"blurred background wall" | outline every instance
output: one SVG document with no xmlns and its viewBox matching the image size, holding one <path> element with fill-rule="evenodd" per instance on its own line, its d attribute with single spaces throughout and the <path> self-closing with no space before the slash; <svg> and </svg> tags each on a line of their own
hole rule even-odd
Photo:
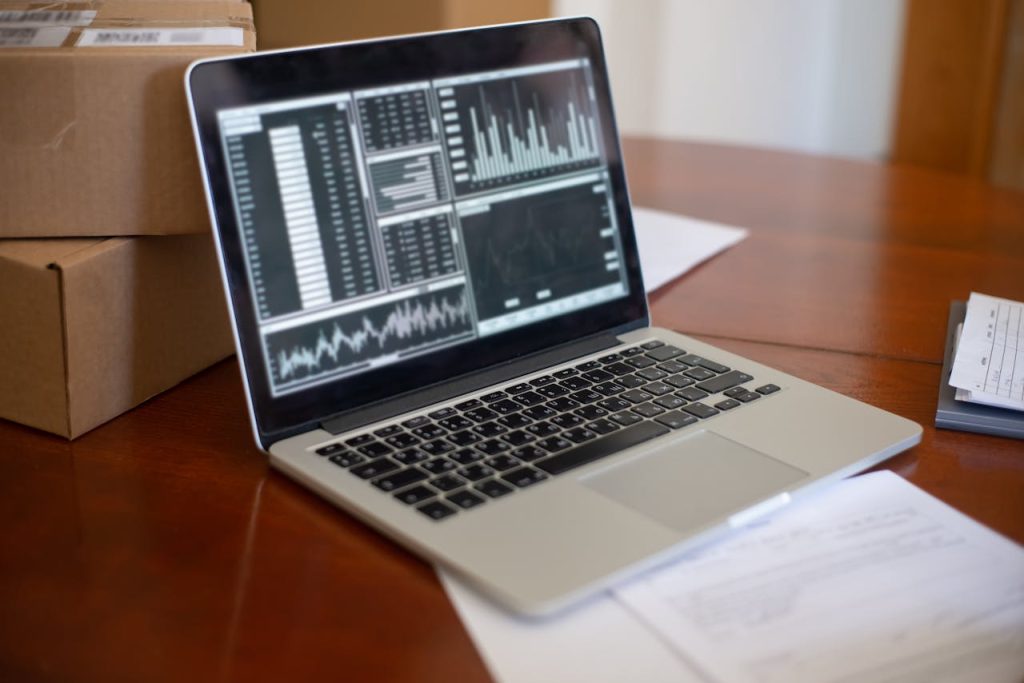
<svg viewBox="0 0 1024 683">
<path fill-rule="evenodd" d="M 753 146 L 918 165 L 970 175 L 1024 190 L 1024 0 L 374 0 L 253 0 L 260 47 L 271 48 L 556 16 L 590 15 L 602 25 L 620 128 L 624 134 Z"/>
</svg>

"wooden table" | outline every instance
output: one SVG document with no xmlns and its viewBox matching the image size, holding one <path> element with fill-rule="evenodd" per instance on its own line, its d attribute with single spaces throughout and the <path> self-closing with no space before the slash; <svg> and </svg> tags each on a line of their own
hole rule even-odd
<svg viewBox="0 0 1024 683">
<path fill-rule="evenodd" d="M 0 681 L 260 680 L 484 681 L 487 672 L 435 578 L 432 568 L 270 469 L 252 444 L 236 363 L 227 361 L 72 443 L 0 421 Z M 922 444 L 884 465 L 1018 543 L 1024 541 L 1024 442 L 932 428 L 949 300 L 966 297 L 971 290 L 1024 300 L 1024 196 L 958 177 L 920 170 L 754 150 L 634 139 L 625 146 L 634 203 L 751 228 L 749 239 L 651 297 L 654 321 L 918 421 L 925 427 Z"/>
</svg>

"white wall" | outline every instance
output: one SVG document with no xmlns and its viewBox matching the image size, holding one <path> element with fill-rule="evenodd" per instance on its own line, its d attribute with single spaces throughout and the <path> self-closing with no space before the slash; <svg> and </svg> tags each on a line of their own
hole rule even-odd
<svg viewBox="0 0 1024 683">
<path fill-rule="evenodd" d="M 604 35 L 618 120 L 623 133 L 712 141 L 863 158 L 884 158 L 889 149 L 898 77 L 905 0 L 555 0 L 552 7 L 557 15 L 592 15 L 600 24 Z"/>
</svg>

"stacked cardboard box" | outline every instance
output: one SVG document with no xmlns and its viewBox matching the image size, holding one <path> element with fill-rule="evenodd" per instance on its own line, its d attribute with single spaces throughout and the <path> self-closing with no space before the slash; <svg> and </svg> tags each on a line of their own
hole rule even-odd
<svg viewBox="0 0 1024 683">
<path fill-rule="evenodd" d="M 184 69 L 195 58 L 255 50 L 251 7 L 241 0 L 112 0 L 108 2 L 16 3 L 0 0 L 0 161 L 0 416 L 71 438 L 97 426 L 231 353 L 230 334 L 188 120 L 183 84 Z"/>
</svg>

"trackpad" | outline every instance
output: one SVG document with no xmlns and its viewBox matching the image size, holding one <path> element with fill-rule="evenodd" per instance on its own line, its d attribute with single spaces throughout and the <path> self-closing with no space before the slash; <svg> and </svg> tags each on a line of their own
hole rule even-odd
<svg viewBox="0 0 1024 683">
<path fill-rule="evenodd" d="M 807 476 L 805 472 L 752 449 L 710 432 L 701 432 L 679 443 L 627 462 L 618 467 L 581 479 L 585 486 L 669 527 L 685 533 L 706 525 L 713 519 L 732 514 L 780 491 Z"/>
</svg>

